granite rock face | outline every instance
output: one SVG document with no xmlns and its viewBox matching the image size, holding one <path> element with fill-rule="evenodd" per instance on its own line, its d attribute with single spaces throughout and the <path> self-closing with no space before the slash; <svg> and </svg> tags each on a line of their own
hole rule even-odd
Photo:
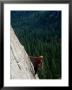
<svg viewBox="0 0 72 90">
<path fill-rule="evenodd" d="M 25 49 L 21 44 L 15 34 L 13 28 L 11 28 L 10 33 L 10 78 L 13 79 L 38 79 L 38 76 L 36 75 L 35 74 L 34 68 L 32 63 L 29 57 L 28 56 L 28 55 L 25 50 Z"/>
</svg>

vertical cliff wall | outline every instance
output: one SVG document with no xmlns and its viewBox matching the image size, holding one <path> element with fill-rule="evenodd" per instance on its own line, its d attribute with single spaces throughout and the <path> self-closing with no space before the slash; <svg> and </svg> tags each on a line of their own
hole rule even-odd
<svg viewBox="0 0 72 90">
<path fill-rule="evenodd" d="M 10 34 L 10 78 L 13 79 L 37 79 L 38 77 L 39 76 L 35 76 L 35 73 L 33 65 L 25 50 L 25 49 L 20 43 L 14 32 L 14 31 L 11 27 Z"/>
</svg>

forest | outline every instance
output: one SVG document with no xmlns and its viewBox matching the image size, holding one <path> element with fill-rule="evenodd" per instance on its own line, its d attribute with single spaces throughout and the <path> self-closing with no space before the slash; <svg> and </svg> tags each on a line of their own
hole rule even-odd
<svg viewBox="0 0 72 90">
<path fill-rule="evenodd" d="M 11 25 L 13 28 L 20 42 L 24 47 L 25 49 L 28 54 L 28 55 L 33 56 L 43 56 L 44 58 L 43 63 L 43 67 L 39 72 L 38 70 L 38 75 L 40 79 L 60 79 L 61 77 L 61 11 L 11 11 Z"/>
</svg>

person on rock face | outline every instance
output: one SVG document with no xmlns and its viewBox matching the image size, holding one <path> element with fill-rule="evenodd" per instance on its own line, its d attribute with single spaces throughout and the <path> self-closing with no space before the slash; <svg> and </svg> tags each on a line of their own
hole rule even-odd
<svg viewBox="0 0 72 90">
<path fill-rule="evenodd" d="M 43 56 L 36 57 L 30 56 L 29 56 L 34 66 L 35 74 L 36 74 L 39 68 L 42 64 L 43 58 Z"/>
</svg>

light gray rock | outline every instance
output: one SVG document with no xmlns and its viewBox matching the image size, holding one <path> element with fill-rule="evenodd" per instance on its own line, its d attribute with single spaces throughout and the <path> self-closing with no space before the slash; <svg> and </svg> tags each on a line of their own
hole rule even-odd
<svg viewBox="0 0 72 90">
<path fill-rule="evenodd" d="M 38 79 L 38 75 L 35 76 L 35 73 L 33 65 L 29 57 L 28 56 L 28 55 L 25 50 L 25 49 L 21 44 L 15 34 L 13 29 L 11 27 L 10 34 L 10 78 L 13 79 Z"/>
</svg>

